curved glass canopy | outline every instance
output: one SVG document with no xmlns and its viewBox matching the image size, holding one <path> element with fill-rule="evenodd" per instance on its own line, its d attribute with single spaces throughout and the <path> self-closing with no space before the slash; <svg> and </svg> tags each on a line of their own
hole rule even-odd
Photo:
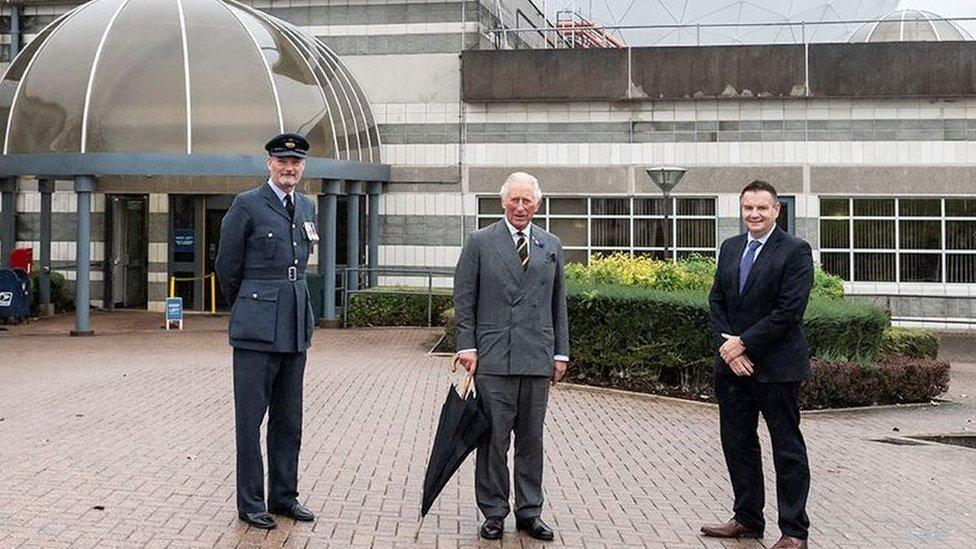
<svg viewBox="0 0 976 549">
<path fill-rule="evenodd" d="M 157 153 L 211 155 L 263 155 L 263 143 L 278 132 L 296 132 L 309 138 L 312 157 L 367 163 L 380 163 L 379 136 L 364 93 L 350 72 L 324 44 L 294 26 L 233 0 L 94 0 L 69 11 L 44 29 L 15 59 L 0 83 L 0 137 L 3 154 L 99 153 Z"/>
<path fill-rule="evenodd" d="M 969 33 L 956 24 L 930 12 L 920 10 L 906 9 L 892 12 L 886 15 L 876 22 L 866 23 L 853 32 L 848 42 L 854 43 L 871 42 L 936 41 L 962 41 L 973 40 Z"/>
</svg>

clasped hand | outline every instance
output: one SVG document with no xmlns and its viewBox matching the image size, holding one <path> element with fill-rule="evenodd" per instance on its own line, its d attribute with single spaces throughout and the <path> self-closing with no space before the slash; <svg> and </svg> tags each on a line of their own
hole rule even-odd
<svg viewBox="0 0 976 549">
<path fill-rule="evenodd" d="M 720 355 L 734 373 L 739 376 L 750 376 L 754 371 L 754 366 L 750 359 L 745 355 L 745 347 L 740 337 L 722 333 L 722 337 L 726 340 L 719 350 Z"/>
</svg>

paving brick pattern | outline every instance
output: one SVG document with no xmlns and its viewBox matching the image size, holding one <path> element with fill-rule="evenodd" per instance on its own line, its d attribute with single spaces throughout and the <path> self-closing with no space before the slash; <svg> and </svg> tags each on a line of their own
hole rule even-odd
<svg viewBox="0 0 976 549">
<path fill-rule="evenodd" d="M 185 333 L 160 331 L 155 317 L 130 313 L 94 317 L 95 338 L 66 338 L 66 318 L 0 331 L 0 547 L 542 547 L 769 547 L 778 539 L 771 461 L 764 432 L 768 502 L 766 539 L 754 543 L 703 539 L 696 533 L 701 522 L 726 520 L 731 497 L 718 441 L 717 410 L 711 406 L 565 386 L 551 395 L 546 438 L 546 507 L 543 515 L 557 531 L 557 540 L 546 545 L 515 533 L 511 517 L 502 542 L 480 542 L 473 486 L 473 459 L 464 465 L 426 519 L 417 545 L 413 542 L 427 452 L 447 385 L 446 360 L 425 353 L 436 332 L 424 329 L 319 331 L 307 365 L 300 495 L 319 518 L 311 524 L 282 519 L 271 533 L 246 527 L 237 520 L 234 502 L 234 441 L 230 359 L 222 319 L 190 317 Z M 959 403 L 935 406 L 807 415 L 803 420 L 812 464 L 811 545 L 815 547 L 974 547 L 976 538 L 976 450 L 939 444 L 893 445 L 872 439 L 976 428 L 976 364 L 957 364 L 951 396 Z"/>
</svg>

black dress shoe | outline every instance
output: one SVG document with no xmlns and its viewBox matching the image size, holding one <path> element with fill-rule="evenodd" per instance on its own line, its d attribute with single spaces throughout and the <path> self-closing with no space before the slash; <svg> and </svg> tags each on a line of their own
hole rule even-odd
<svg viewBox="0 0 976 549">
<path fill-rule="evenodd" d="M 504 531 L 504 517 L 487 517 L 480 529 L 480 537 L 487 540 L 497 540 L 502 539 Z"/>
<path fill-rule="evenodd" d="M 516 519 L 516 526 L 517 530 L 526 532 L 530 537 L 541 540 L 550 541 L 554 539 L 554 532 L 541 518 L 537 517 L 526 519 Z"/>
<path fill-rule="evenodd" d="M 285 516 L 293 519 L 296 521 L 314 521 L 315 517 L 314 513 L 296 501 L 291 506 L 280 508 L 271 509 L 270 511 L 275 514 Z"/>
<path fill-rule="evenodd" d="M 256 528 L 263 529 L 274 529 L 277 525 L 275 518 L 267 512 L 261 511 L 252 513 L 239 512 L 239 519 Z"/>
</svg>

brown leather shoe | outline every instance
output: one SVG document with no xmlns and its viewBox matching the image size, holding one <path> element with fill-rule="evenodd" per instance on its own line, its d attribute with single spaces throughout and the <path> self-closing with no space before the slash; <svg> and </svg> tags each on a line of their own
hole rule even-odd
<svg viewBox="0 0 976 549">
<path fill-rule="evenodd" d="M 777 543 L 771 549 L 807 549 L 808 545 L 806 540 L 783 535 Z"/>
<path fill-rule="evenodd" d="M 708 537 L 729 538 L 750 538 L 757 539 L 762 537 L 762 533 L 752 530 L 732 519 L 723 524 L 713 525 L 705 525 L 701 527 L 701 533 Z"/>
</svg>

